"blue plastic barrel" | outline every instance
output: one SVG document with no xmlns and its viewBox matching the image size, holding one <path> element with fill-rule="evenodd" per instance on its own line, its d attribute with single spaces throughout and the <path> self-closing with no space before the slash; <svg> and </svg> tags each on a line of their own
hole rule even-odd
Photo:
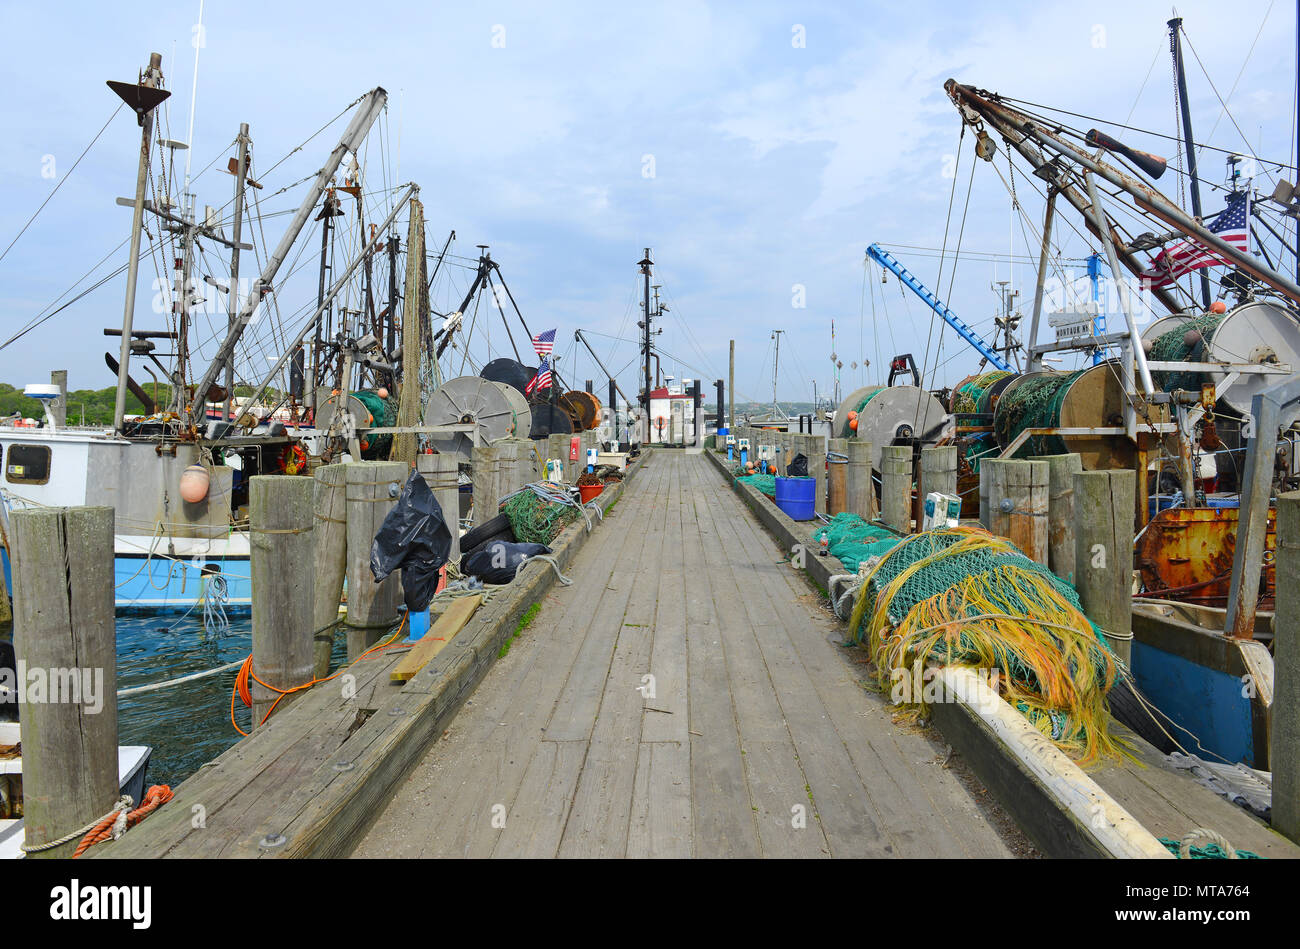
<svg viewBox="0 0 1300 949">
<path fill-rule="evenodd" d="M 1240 507 L 1240 496 L 1220 496 L 1210 495 L 1206 497 L 1207 507 L 1214 509 L 1236 509 Z"/>
<path fill-rule="evenodd" d="M 792 519 L 798 521 L 805 521 L 814 519 L 816 487 L 816 479 L 812 477 L 792 477 L 776 476 L 775 481 L 775 504 Z"/>
</svg>

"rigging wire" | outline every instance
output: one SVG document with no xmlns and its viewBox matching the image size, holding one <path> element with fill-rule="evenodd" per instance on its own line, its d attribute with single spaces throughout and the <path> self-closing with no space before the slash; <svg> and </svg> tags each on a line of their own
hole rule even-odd
<svg viewBox="0 0 1300 949">
<path fill-rule="evenodd" d="M 64 174 L 13 239 L 0 255 L 0 261 L 2 261 L 63 185 L 70 177 L 85 156 L 99 139 L 125 104 L 124 102 L 119 104 L 99 131 L 81 153 L 68 171 Z"/>
</svg>

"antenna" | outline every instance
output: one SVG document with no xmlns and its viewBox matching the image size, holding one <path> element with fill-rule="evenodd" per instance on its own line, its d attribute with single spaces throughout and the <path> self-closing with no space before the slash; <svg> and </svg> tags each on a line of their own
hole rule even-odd
<svg viewBox="0 0 1300 949">
<path fill-rule="evenodd" d="M 188 194 L 191 180 L 190 175 L 191 170 L 192 150 L 193 132 L 195 107 L 197 91 L 197 83 L 199 52 L 205 41 L 203 22 L 203 10 L 204 0 L 200 0 L 199 16 L 192 39 L 195 49 L 194 65 L 192 80 L 192 90 L 186 143 L 187 147 L 184 182 L 184 193 Z"/>
</svg>

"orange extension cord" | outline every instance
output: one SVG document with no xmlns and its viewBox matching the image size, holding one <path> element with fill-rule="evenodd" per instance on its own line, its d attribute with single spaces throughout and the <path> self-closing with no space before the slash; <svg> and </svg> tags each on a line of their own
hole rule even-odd
<svg viewBox="0 0 1300 949">
<path fill-rule="evenodd" d="M 255 675 L 252 671 L 252 655 L 250 654 L 238 670 L 230 704 L 230 720 L 235 729 L 243 736 L 247 737 L 249 733 L 240 728 L 235 718 L 235 699 L 237 695 L 245 706 L 251 708 L 252 700 L 249 685 L 250 678 L 269 690 L 278 693 L 278 697 L 258 724 L 264 724 L 282 699 L 287 695 L 308 689 L 317 684 L 329 681 L 343 673 L 347 667 L 342 668 L 332 675 L 323 678 L 315 679 L 301 685 L 287 689 L 282 689 L 272 686 Z M 396 648 L 410 648 L 414 643 L 381 643 L 371 647 L 360 655 L 357 662 L 374 652 Z M 405 627 L 410 613 L 404 615 L 394 635 L 398 635 Z"/>
</svg>

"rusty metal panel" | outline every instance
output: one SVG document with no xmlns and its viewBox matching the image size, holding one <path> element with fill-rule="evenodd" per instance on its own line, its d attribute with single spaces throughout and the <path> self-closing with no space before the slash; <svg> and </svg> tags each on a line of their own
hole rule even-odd
<svg viewBox="0 0 1300 949">
<path fill-rule="evenodd" d="M 1149 595 L 1218 607 L 1226 606 L 1236 540 L 1238 509 L 1172 508 L 1159 512 L 1136 543 L 1136 564 Z M 1261 588 L 1260 608 L 1272 609 L 1275 588 L 1274 566 L 1276 510 L 1269 509 Z"/>
</svg>

